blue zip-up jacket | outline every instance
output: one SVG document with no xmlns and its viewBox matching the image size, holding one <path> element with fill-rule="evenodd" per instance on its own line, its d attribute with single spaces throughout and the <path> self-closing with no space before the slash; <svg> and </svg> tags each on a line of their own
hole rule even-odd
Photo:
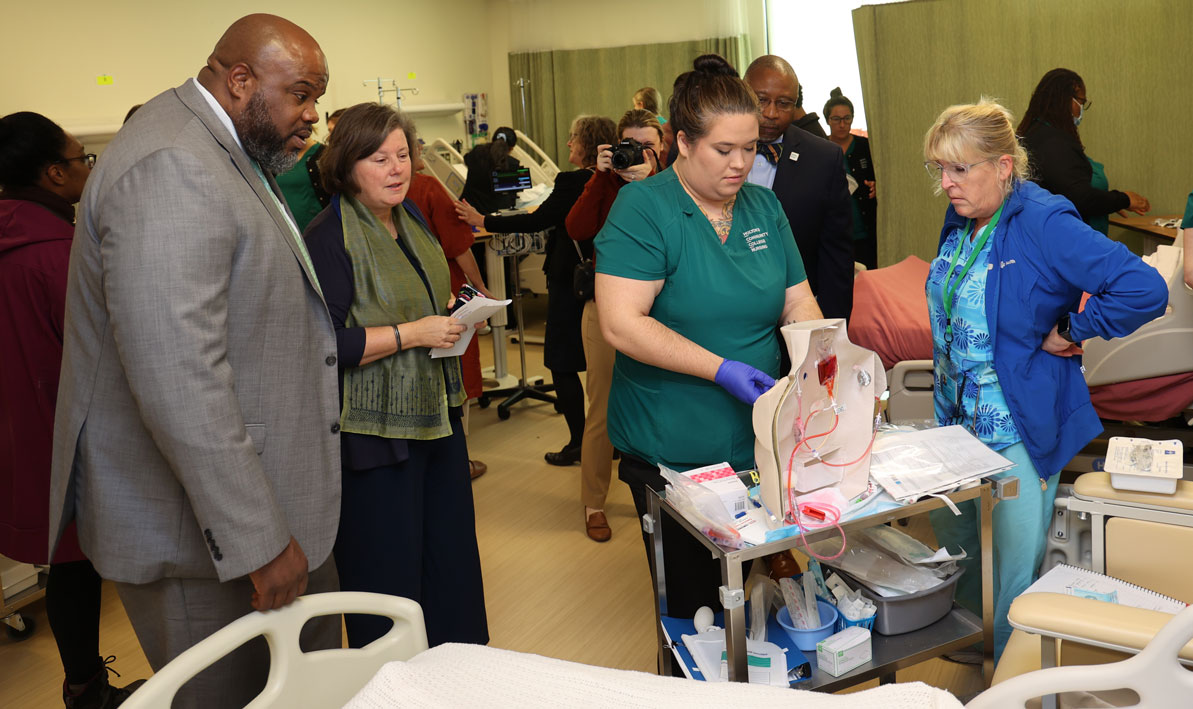
<svg viewBox="0 0 1193 709">
<path fill-rule="evenodd" d="M 1124 337 L 1164 312 L 1168 299 L 1167 287 L 1159 273 L 1120 244 L 1087 227 L 1069 200 L 1055 195 L 1030 182 L 1019 182 L 1010 194 L 992 240 L 985 306 L 994 348 L 994 368 L 1019 433 L 1041 479 L 1052 477 L 1103 429 L 1092 403 L 1082 374 L 1080 356 L 1060 357 L 1043 351 L 1043 340 L 1066 312 L 1071 315 L 1070 333 L 1077 342 L 1093 337 Z M 937 252 L 951 232 L 969 222 L 948 206 Z M 1077 312 L 1083 291 L 1092 294 L 1083 311 Z"/>
</svg>

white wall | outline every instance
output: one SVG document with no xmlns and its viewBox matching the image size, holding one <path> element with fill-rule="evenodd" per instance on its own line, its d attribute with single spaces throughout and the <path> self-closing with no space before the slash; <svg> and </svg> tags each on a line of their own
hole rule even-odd
<svg viewBox="0 0 1193 709">
<path fill-rule="evenodd" d="M 854 128 L 865 130 L 867 126 L 852 21 L 852 10 L 863 5 L 887 4 L 898 0 L 767 0 L 769 19 L 768 24 L 771 52 L 786 59 L 795 70 L 804 89 L 804 110 L 821 114 L 821 122 L 827 133 L 828 127 L 822 109 L 833 88 L 838 86 L 855 107 Z"/>
<path fill-rule="evenodd" d="M 127 109 L 197 74 L 220 35 L 232 21 L 251 11 L 274 12 L 306 28 L 320 43 L 329 61 L 331 80 L 320 107 L 324 111 L 376 99 L 376 88 L 361 85 L 364 79 L 378 76 L 399 78 L 399 85 L 419 87 L 419 96 L 409 96 L 406 105 L 458 102 L 465 91 L 491 91 L 492 73 L 488 70 L 490 30 L 486 0 L 437 0 L 433 2 L 264 0 L 250 4 L 228 0 L 207 0 L 193 5 L 145 0 L 98 2 L 91 0 L 60 0 L 53 3 L 7 3 L 4 12 L 5 40 L 0 45 L 0 65 L 5 69 L 0 84 L 0 116 L 18 110 L 35 110 L 78 133 L 100 133 L 118 127 Z M 419 119 L 420 133 L 463 135 L 459 115 L 448 118 Z M 98 74 L 112 74 L 113 86 L 97 86 Z"/>
<path fill-rule="evenodd" d="M 764 0 L 605 0 L 299 0 L 260 0 L 250 4 L 229 0 L 187 4 L 146 0 L 60 0 L 52 3 L 7 3 L 3 11 L 5 38 L 0 44 L 0 116 L 20 109 L 41 112 L 83 138 L 91 151 L 99 148 L 118 127 L 127 109 L 197 74 L 220 35 L 232 21 L 249 12 L 273 12 L 306 28 L 320 43 L 329 61 L 331 80 L 320 107 L 323 112 L 377 98 L 376 89 L 361 82 L 379 75 L 419 89 L 419 95 L 405 95 L 404 107 L 457 102 L 466 91 L 488 93 L 491 125 L 509 124 L 512 118 L 507 56 L 510 52 L 646 44 L 750 33 L 756 54 L 765 51 Z M 418 117 L 419 132 L 425 137 L 463 138 L 462 120 L 459 115 L 446 118 Z M 112 75 L 113 85 L 97 86 L 97 75 Z"/>
</svg>

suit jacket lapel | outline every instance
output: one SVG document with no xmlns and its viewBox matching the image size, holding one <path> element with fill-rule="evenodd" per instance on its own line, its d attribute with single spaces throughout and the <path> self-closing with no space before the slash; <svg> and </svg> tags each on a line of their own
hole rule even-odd
<svg viewBox="0 0 1193 709">
<path fill-rule="evenodd" d="M 284 208 L 288 209 L 273 176 L 265 173 L 269 184 L 268 188 L 259 179 L 250 159 L 212 110 L 207 101 L 190 80 L 175 90 L 180 99 L 205 125 L 217 143 L 227 151 L 234 165 L 270 215 L 278 229 L 276 236 L 282 239 L 295 257 L 310 286 L 322 300 L 322 295 L 314 274 L 308 270 L 305 259 L 299 250 L 286 216 L 274 207 L 274 199 L 267 190 L 272 190 Z"/>
<path fill-rule="evenodd" d="M 782 148 L 777 166 L 775 182 L 772 188 L 776 190 L 790 178 L 796 167 L 791 157 L 793 152 L 798 156 L 802 139 L 802 130 L 793 125 L 786 130 L 782 143 Z"/>
</svg>

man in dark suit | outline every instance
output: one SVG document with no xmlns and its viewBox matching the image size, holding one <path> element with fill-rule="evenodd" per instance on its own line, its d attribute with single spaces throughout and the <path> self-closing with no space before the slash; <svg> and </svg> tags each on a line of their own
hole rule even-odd
<svg viewBox="0 0 1193 709">
<path fill-rule="evenodd" d="M 758 151 L 747 181 L 773 189 L 791 224 L 810 285 L 826 318 L 849 317 L 852 306 L 853 254 L 850 200 L 842 151 L 830 142 L 800 128 L 796 121 L 797 105 L 800 89 L 796 74 L 785 60 L 771 54 L 756 59 L 747 70 L 744 79 L 757 95 L 761 108 Z"/>
</svg>

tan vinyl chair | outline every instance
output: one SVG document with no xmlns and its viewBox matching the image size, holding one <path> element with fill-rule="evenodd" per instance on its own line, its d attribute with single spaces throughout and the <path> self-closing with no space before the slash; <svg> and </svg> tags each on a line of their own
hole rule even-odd
<svg viewBox="0 0 1193 709">
<path fill-rule="evenodd" d="M 1193 550 L 1193 482 L 1179 481 L 1175 495 L 1114 490 L 1107 472 L 1083 474 L 1074 485 L 1073 496 L 1060 502 L 1071 514 L 1090 515 L 1093 569 L 1187 603 L 1193 602 L 1193 565 L 1187 563 L 1188 550 Z M 1094 600 L 1056 594 L 1039 593 L 1020 596 L 1011 606 L 1008 619 L 1015 629 L 993 677 L 994 686 L 1029 671 L 1058 666 L 1099 665 L 1120 660 L 1139 652 L 1173 620 L 1173 615 Z M 1165 634 L 1164 644 L 1171 656 L 1162 662 L 1175 666 L 1178 650 L 1180 662 L 1193 668 L 1193 645 L 1185 645 L 1193 631 L 1193 610 L 1180 614 L 1184 635 L 1180 638 Z M 1133 687 L 1142 699 L 1138 682 L 1114 683 L 1140 672 L 1141 662 L 1132 662 L 1127 675 L 1109 675 L 1120 679 L 1069 687 L 1091 690 Z M 1190 706 L 1193 684 L 1179 702 L 1168 704 L 1146 701 L 1139 706 Z M 1095 673 L 1070 673 L 1068 677 L 1098 677 Z M 1158 653 L 1150 653 L 1147 661 L 1161 663 Z M 1177 666 L 1185 678 L 1193 682 L 1193 674 Z M 1054 706 L 1052 697 L 1044 697 L 1043 706 Z M 1103 698 L 1115 701 L 1113 693 Z M 1130 696 L 1120 692 L 1120 700 Z M 1023 706 L 1009 703 L 1000 706 Z"/>
</svg>

